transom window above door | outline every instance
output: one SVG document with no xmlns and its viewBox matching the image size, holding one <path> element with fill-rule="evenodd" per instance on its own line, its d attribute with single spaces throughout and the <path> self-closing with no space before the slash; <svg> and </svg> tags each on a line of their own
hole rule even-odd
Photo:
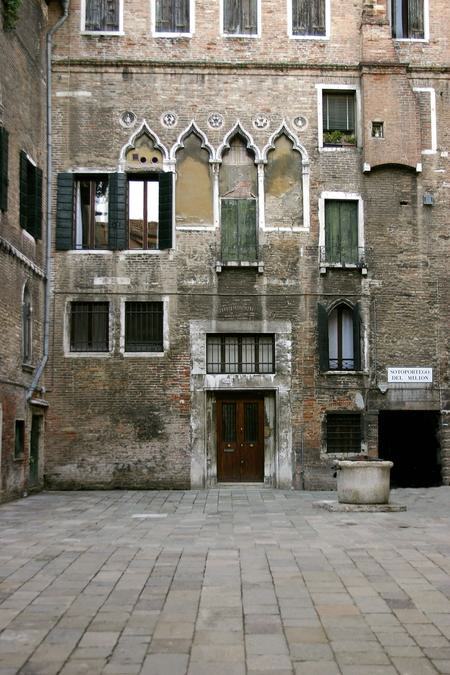
<svg viewBox="0 0 450 675">
<path fill-rule="evenodd" d="M 214 374 L 243 374 L 274 373 L 274 335 L 207 335 L 207 372 Z"/>
</svg>

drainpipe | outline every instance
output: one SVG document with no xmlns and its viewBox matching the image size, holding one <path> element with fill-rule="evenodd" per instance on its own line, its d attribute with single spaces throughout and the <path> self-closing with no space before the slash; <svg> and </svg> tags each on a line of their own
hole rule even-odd
<svg viewBox="0 0 450 675">
<path fill-rule="evenodd" d="M 68 18 L 70 0 L 61 0 L 63 10 L 63 14 L 53 27 L 47 33 L 46 40 L 47 62 L 47 101 L 46 110 L 47 132 L 47 188 L 46 195 L 47 199 L 46 218 L 47 219 L 46 228 L 45 271 L 46 272 L 44 306 L 44 320 L 43 355 L 41 360 L 34 373 L 32 382 L 26 394 L 26 401 L 30 400 L 34 391 L 38 384 L 48 359 L 49 349 L 50 315 L 51 283 L 51 252 L 52 230 L 51 216 L 52 200 L 52 94 L 51 90 L 52 38 L 55 33 Z"/>
</svg>

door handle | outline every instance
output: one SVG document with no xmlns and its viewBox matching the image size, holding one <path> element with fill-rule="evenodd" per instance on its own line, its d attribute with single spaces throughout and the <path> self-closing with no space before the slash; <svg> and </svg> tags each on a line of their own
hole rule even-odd
<svg viewBox="0 0 450 675">
<path fill-rule="evenodd" d="M 244 462 L 243 458 L 242 460 L 241 458 L 240 463 L 243 464 Z"/>
</svg>

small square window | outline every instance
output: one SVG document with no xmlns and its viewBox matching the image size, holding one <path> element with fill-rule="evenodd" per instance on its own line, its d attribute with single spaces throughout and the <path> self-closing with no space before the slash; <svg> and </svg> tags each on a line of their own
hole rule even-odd
<svg viewBox="0 0 450 675">
<path fill-rule="evenodd" d="M 164 352 L 163 339 L 163 302 L 125 302 L 125 352 Z"/>
<path fill-rule="evenodd" d="M 362 433 L 361 413 L 327 413 L 326 420 L 326 449 L 327 453 L 357 453 L 361 452 Z"/>
<path fill-rule="evenodd" d="M 107 352 L 109 349 L 109 302 L 83 302 L 71 302 L 70 327 L 70 352 Z"/>
<path fill-rule="evenodd" d="M 372 123 L 372 137 L 375 138 L 384 138 L 384 123 L 379 121 L 375 121 L 373 122 Z"/>
</svg>

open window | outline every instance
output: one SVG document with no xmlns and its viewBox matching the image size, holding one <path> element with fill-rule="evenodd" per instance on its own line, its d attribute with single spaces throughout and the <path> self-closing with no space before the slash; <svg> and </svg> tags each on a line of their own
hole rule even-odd
<svg viewBox="0 0 450 675">
<path fill-rule="evenodd" d="M 121 4 L 122 0 L 84 0 L 84 13 L 82 26 L 82 30 L 86 32 L 115 33 L 120 32 L 121 28 Z"/>
<path fill-rule="evenodd" d="M 28 157 L 24 151 L 20 151 L 20 226 L 37 240 L 41 239 L 42 233 L 42 170 L 35 165 Z"/>
<path fill-rule="evenodd" d="M 116 250 L 133 249 L 167 249 L 172 247 L 172 213 L 173 173 L 155 172 L 150 174 L 136 173 L 125 174 L 121 173 L 105 175 L 101 174 L 81 175 L 62 173 L 58 175 L 56 250 L 85 249 L 91 250 L 102 249 Z"/>
<path fill-rule="evenodd" d="M 402 39 L 421 40 L 425 39 L 425 9 L 424 5 L 426 0 L 391 0 L 392 24 L 392 34 L 395 39 Z"/>
<path fill-rule="evenodd" d="M 191 23 L 192 19 L 191 14 L 191 0 L 155 0 L 155 33 L 163 35 L 188 35 L 192 32 Z"/>
<path fill-rule="evenodd" d="M 291 12 L 289 17 L 290 25 L 290 29 L 289 34 L 293 37 L 325 37 L 327 32 L 326 25 L 326 0 L 290 0 L 291 8 Z"/>
<path fill-rule="evenodd" d="M 223 4 L 223 33 L 226 35 L 237 36 L 256 36 L 258 33 L 258 0 L 222 0 Z"/>
<path fill-rule="evenodd" d="M 353 306 L 347 303 L 343 302 L 329 310 L 323 305 L 319 303 L 318 308 L 318 332 L 320 371 L 361 371 L 361 327 L 360 308 L 358 302 Z"/>
</svg>

